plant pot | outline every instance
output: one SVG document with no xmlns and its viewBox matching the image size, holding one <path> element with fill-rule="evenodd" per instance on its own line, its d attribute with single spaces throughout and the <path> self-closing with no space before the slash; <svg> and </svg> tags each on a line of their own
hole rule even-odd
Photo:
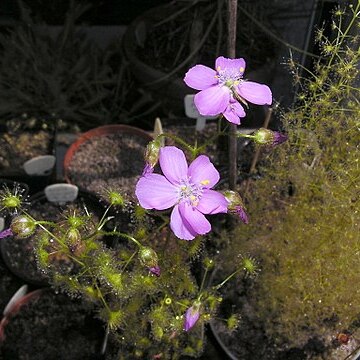
<svg viewBox="0 0 360 360">
<path fill-rule="evenodd" d="M 6 125 L 2 125 L 0 131 L 0 177 L 22 182 L 26 182 L 29 186 L 30 193 L 35 193 L 49 184 L 54 174 L 54 167 L 56 162 L 54 149 L 55 129 L 55 124 L 49 124 L 50 121 L 54 123 L 54 119 L 40 119 L 23 117 L 23 119 L 16 119 L 8 121 Z"/>
<path fill-rule="evenodd" d="M 146 144 L 153 139 L 149 134 L 139 128 L 123 125 L 106 125 L 91 130 L 83 134 L 70 146 L 65 155 L 64 162 L 64 176 L 67 182 L 74 184 L 80 188 L 96 193 L 111 188 L 122 192 L 132 196 L 134 192 L 136 182 L 141 175 L 145 164 L 143 156 Z"/>
<path fill-rule="evenodd" d="M 32 196 L 29 200 L 32 205 L 28 213 L 37 220 L 56 221 L 63 220 L 62 214 L 61 210 L 65 209 L 65 205 L 70 205 L 82 210 L 85 206 L 88 211 L 100 219 L 104 211 L 104 209 L 96 196 L 83 190 L 78 191 L 77 187 L 67 184 L 60 184 L 66 186 L 61 189 L 57 188 L 58 184 L 54 184 L 49 186 L 43 191 Z M 38 269 L 36 257 L 33 249 L 34 249 L 36 238 L 36 234 L 28 238 L 22 239 L 10 237 L 2 239 L 0 246 L 1 254 L 5 264 L 12 273 L 27 283 L 39 286 L 49 286 L 48 276 Z M 73 266 L 65 261 L 61 266 Z M 51 189 L 53 192 L 51 196 Z"/>
<path fill-rule="evenodd" d="M 72 299 L 60 293 L 56 293 L 48 289 L 40 289 L 30 293 L 19 299 L 2 321 L 0 327 L 2 335 L 1 339 L 0 356 L 5 359 L 33 359 L 42 360 L 55 358 L 61 360 L 100 359 L 101 345 L 104 334 L 102 323 L 94 319 L 94 314 L 90 306 L 77 299 Z"/>
<path fill-rule="evenodd" d="M 226 17 L 226 5 L 225 0 L 221 10 L 221 16 L 216 16 L 216 3 L 201 2 L 185 2 L 173 3 L 155 7 L 145 12 L 133 21 L 127 28 L 123 38 L 123 49 L 134 77 L 147 94 L 150 92 L 154 101 L 160 101 L 165 113 L 184 117 L 184 99 L 185 95 L 194 93 L 194 90 L 185 85 L 183 79 L 188 69 L 196 64 L 202 64 L 213 68 L 216 56 L 227 55 L 226 44 L 218 30 L 222 26 L 225 36 L 227 21 L 223 19 Z M 277 47 L 273 40 L 251 20 L 244 15 L 238 27 L 238 57 L 244 57 L 247 61 L 247 70 L 244 76 L 248 79 L 261 82 L 270 83 L 273 77 Z M 209 17 L 218 17 L 214 24 Z M 221 26 L 216 22 L 221 21 Z"/>
</svg>

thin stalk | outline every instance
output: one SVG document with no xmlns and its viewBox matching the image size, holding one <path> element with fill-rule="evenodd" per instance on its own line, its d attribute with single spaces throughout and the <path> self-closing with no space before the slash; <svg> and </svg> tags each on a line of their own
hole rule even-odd
<svg viewBox="0 0 360 360">
<path fill-rule="evenodd" d="M 216 289 L 214 290 L 218 290 L 223 286 L 224 286 L 226 282 L 227 282 L 233 277 L 241 271 L 244 269 L 240 268 L 239 269 L 235 271 L 232 273 L 220 283 L 212 288 Z"/>
<path fill-rule="evenodd" d="M 231 190 L 235 190 L 237 179 L 237 135 L 236 137 L 237 128 L 236 124 L 230 124 L 229 141 L 229 187 Z M 236 35 L 237 13 L 237 0 L 228 0 L 228 43 L 227 41 L 228 48 L 228 55 L 231 59 L 236 57 Z"/>
</svg>

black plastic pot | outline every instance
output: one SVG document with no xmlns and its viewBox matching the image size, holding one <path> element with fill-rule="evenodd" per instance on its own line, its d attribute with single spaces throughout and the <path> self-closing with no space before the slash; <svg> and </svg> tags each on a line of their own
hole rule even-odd
<svg viewBox="0 0 360 360">
<path fill-rule="evenodd" d="M 0 243 L 1 254 L 5 264 L 12 273 L 27 283 L 39 286 L 48 286 L 49 282 L 47 276 L 40 271 L 37 266 L 35 255 L 33 250 L 35 238 L 32 237 L 23 239 L 9 237 L 3 239 Z M 55 221 L 59 220 L 60 211 L 65 208 L 67 204 L 77 204 L 81 207 L 85 206 L 88 211 L 100 219 L 104 211 L 104 209 L 99 200 L 94 194 L 81 190 L 79 191 L 74 185 L 62 184 L 66 187 L 71 187 L 77 191 L 76 198 L 72 200 L 70 196 L 63 193 L 63 197 L 64 201 L 59 200 L 55 202 L 49 200 L 44 191 L 36 194 L 29 199 L 32 206 L 29 210 L 30 215 L 34 216 L 35 220 L 42 220 Z M 45 191 L 56 186 L 51 184 Z"/>
<path fill-rule="evenodd" d="M 4 359 L 30 359 L 45 360 L 49 359 L 70 360 L 76 360 L 80 359 L 95 360 L 101 358 L 101 349 L 104 336 L 104 328 L 102 323 L 94 318 L 93 308 L 78 299 L 72 299 L 63 294 L 59 294 L 49 289 L 40 289 L 29 293 L 17 301 L 9 312 L 2 320 L 0 326 L 0 357 Z"/>
</svg>

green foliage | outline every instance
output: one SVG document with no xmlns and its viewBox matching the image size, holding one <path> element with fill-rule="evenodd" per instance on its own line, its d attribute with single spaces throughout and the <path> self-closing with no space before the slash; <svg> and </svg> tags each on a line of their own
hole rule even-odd
<svg viewBox="0 0 360 360">
<path fill-rule="evenodd" d="M 234 254 L 247 253 L 255 255 L 260 261 L 262 272 L 251 292 L 259 317 L 265 321 L 268 334 L 274 338 L 281 338 L 297 344 L 303 341 L 305 334 L 331 335 L 342 329 L 350 328 L 360 314 L 357 285 L 360 280 L 358 269 L 359 257 L 359 213 L 360 175 L 359 152 L 360 137 L 359 124 L 360 113 L 359 98 L 359 69 L 360 55 L 358 35 L 352 35 L 359 26 L 360 1 L 356 6 L 348 8 L 346 13 L 341 10 L 336 10 L 332 26 L 335 37 L 327 40 L 319 30 L 318 40 L 322 55 L 314 64 L 314 71 L 299 68 L 290 60 L 289 65 L 300 88 L 297 105 L 283 116 L 283 123 L 290 140 L 274 151 L 261 168 L 262 178 L 251 183 L 251 190 L 248 194 L 250 224 L 246 227 L 238 227 L 233 234 L 236 241 L 232 243 L 225 258 L 230 262 L 238 261 Z M 327 319 L 335 319 L 331 326 Z"/>
</svg>

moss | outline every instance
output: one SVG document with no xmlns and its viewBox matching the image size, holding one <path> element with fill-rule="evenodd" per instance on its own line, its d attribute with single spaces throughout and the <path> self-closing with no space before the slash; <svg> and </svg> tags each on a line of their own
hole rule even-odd
<svg viewBox="0 0 360 360">
<path fill-rule="evenodd" d="M 315 73 L 307 71 L 307 77 L 299 79 L 301 87 L 297 105 L 283 116 L 283 125 L 289 136 L 289 141 L 278 148 L 268 156 L 261 169 L 262 178 L 253 182 L 247 195 L 250 224 L 237 227 L 232 235 L 234 239 L 224 257 L 230 264 L 238 260 L 237 255 L 247 253 L 259 258 L 262 272 L 250 294 L 255 301 L 258 314 L 266 323 L 268 334 L 274 338 L 284 338 L 293 343 L 300 342 L 303 334 L 314 332 L 321 335 L 341 329 L 349 328 L 360 313 L 359 291 L 360 274 L 357 270 L 360 258 L 359 223 L 360 174 L 359 153 L 360 136 L 359 125 L 359 37 L 349 37 L 351 28 L 360 24 L 355 15 L 360 7 L 359 1 L 356 7 L 347 9 L 349 14 L 337 12 L 335 26 L 336 37 L 332 40 L 319 36 L 322 57 L 315 63 Z M 330 329 L 326 320 L 335 316 L 337 320 Z M 290 62 L 295 75 L 300 73 L 295 64 Z"/>
</svg>

